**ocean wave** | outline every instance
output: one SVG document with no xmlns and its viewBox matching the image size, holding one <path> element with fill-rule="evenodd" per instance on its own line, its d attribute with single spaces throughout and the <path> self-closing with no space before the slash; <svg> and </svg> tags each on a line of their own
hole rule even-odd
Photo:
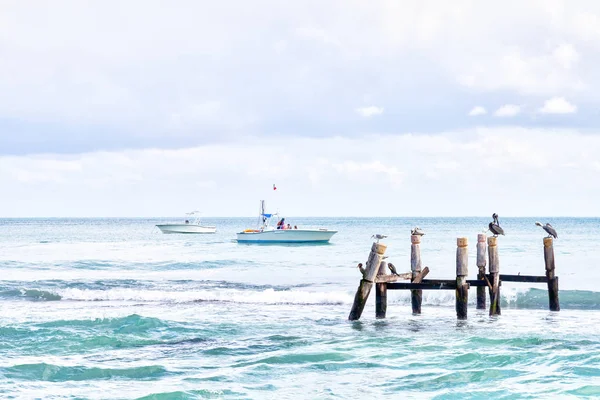
<svg viewBox="0 0 600 400">
<path fill-rule="evenodd" d="M 60 320 L 47 322 L 36 324 L 37 327 L 42 328 L 63 328 L 67 327 L 88 328 L 101 328 L 112 329 L 127 330 L 127 327 L 135 327 L 136 331 L 170 327 L 169 324 L 157 318 L 151 317 L 144 317 L 137 314 L 133 314 L 128 316 L 115 318 L 101 318 L 82 320 Z"/>
<path fill-rule="evenodd" d="M 36 301 L 56 301 L 61 300 L 61 296 L 54 292 L 48 290 L 34 289 L 9 289 L 0 291 L 0 298 L 22 298 L 27 300 Z"/>
<path fill-rule="evenodd" d="M 141 290 L 124 288 L 122 289 L 99 290 L 77 289 L 66 289 L 58 290 L 58 295 L 64 300 L 89 301 L 128 301 L 151 302 L 173 302 L 177 303 L 194 302 L 223 302 L 269 304 L 325 304 L 346 304 L 351 302 L 353 297 L 348 292 L 315 292 L 295 290 L 284 290 L 266 289 L 261 291 L 228 289 L 218 290 L 196 290 L 176 291 L 154 290 Z"/>
<path fill-rule="evenodd" d="M 44 363 L 37 363 L 33 364 L 20 364 L 9 367 L 4 367 L 0 368 L 0 374 L 10 379 L 16 379 L 36 381 L 50 381 L 54 382 L 73 381 L 83 381 L 97 379 L 109 379 L 113 378 L 126 379 L 157 379 L 167 374 L 167 370 L 162 366 L 157 366 L 153 365 L 127 368 L 108 368 L 73 366 L 62 366 Z"/>
<path fill-rule="evenodd" d="M 69 285 L 71 287 L 35 288 L 5 288 L 0 291 L 0 298 L 13 298 L 34 301 L 113 301 L 179 303 L 200 302 L 220 302 L 254 304 L 327 305 L 348 305 L 353 303 L 354 292 L 345 290 L 321 291 L 299 290 L 303 285 L 288 288 L 277 286 L 246 285 L 241 283 L 204 281 L 191 283 L 198 285 L 177 290 L 172 282 L 164 287 L 146 286 L 139 281 L 137 286 L 130 282 L 124 287 L 119 287 L 115 281 L 105 285 L 97 282 L 90 289 L 83 284 Z M 548 290 L 533 288 L 513 288 L 501 291 L 501 306 L 505 308 L 524 309 L 548 309 Z M 600 292 L 577 290 L 564 290 L 559 292 L 559 298 L 562 309 L 596 310 L 600 309 Z M 437 306 L 455 306 L 455 294 L 453 290 L 441 291 L 425 291 L 423 293 L 423 304 Z M 411 305 L 410 291 L 389 291 L 388 296 L 388 303 L 392 304 Z M 469 304 L 473 306 L 476 302 L 475 290 L 470 290 Z M 371 298 L 375 297 L 373 292 Z"/>
</svg>

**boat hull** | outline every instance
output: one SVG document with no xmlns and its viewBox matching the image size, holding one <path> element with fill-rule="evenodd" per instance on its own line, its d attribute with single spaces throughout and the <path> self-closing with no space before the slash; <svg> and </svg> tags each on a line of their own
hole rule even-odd
<svg viewBox="0 0 600 400">
<path fill-rule="evenodd" d="M 261 231 L 246 231 L 237 233 L 237 241 L 240 243 L 321 243 L 328 242 L 337 231 L 321 229 L 291 229 L 289 230 L 277 230 Z"/>
<path fill-rule="evenodd" d="M 216 227 L 212 226 L 204 226 L 189 224 L 160 224 L 156 225 L 163 233 L 168 234 L 178 233 L 183 234 L 205 234 L 216 233 Z"/>
</svg>

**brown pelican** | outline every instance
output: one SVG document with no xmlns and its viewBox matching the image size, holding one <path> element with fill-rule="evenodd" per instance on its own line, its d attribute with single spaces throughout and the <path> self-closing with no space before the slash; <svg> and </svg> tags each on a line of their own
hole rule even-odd
<svg viewBox="0 0 600 400">
<path fill-rule="evenodd" d="M 418 227 L 416 227 L 411 230 L 411 235 L 415 235 L 422 236 L 426 234 Z"/>
<path fill-rule="evenodd" d="M 364 276 L 366 271 L 365 268 L 364 268 L 362 263 L 359 263 L 357 266 L 363 276 Z"/>
<path fill-rule="evenodd" d="M 386 238 L 387 238 L 387 235 L 379 234 L 375 234 L 374 236 L 373 234 L 371 238 L 374 238 L 378 241 L 376 242 L 379 243 L 379 240 Z"/>
<path fill-rule="evenodd" d="M 490 231 L 494 234 L 494 237 L 497 237 L 499 235 L 504 235 L 504 231 L 500 226 L 498 220 L 498 216 L 495 212 L 492 217 L 493 217 L 493 222 L 490 222 L 488 226 Z"/>
<path fill-rule="evenodd" d="M 397 272 L 396 268 L 395 267 L 392 263 L 387 263 L 388 267 L 392 273 L 392 274 L 396 275 L 400 275 Z"/>
<path fill-rule="evenodd" d="M 558 238 L 558 236 L 556 230 L 550 225 L 552 224 L 547 223 L 544 225 L 539 222 L 534 223 L 538 226 L 542 227 L 549 235 L 548 237 L 551 237 Z"/>
</svg>

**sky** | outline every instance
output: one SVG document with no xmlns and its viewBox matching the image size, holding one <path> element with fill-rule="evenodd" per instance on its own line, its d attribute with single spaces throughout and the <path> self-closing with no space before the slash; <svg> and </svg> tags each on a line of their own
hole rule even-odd
<svg viewBox="0 0 600 400">
<path fill-rule="evenodd" d="M 289 216 L 487 216 L 497 211 L 501 216 L 599 216 L 600 173 L 600 2 L 545 0 L 490 2 L 459 0 L 452 1 L 249 1 L 56 1 L 0 0 L 0 217 L 78 217 L 177 216 L 197 208 L 206 216 L 255 216 L 261 198 L 271 208 Z"/>
</svg>

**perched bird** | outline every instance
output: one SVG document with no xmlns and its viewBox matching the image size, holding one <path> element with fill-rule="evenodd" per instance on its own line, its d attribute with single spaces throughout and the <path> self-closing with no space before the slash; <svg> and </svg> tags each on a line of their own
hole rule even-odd
<svg viewBox="0 0 600 400">
<path fill-rule="evenodd" d="M 397 272 L 396 268 L 395 267 L 392 263 L 389 263 L 387 264 L 389 269 L 392 273 L 392 274 L 396 275 L 400 275 Z"/>
<path fill-rule="evenodd" d="M 411 230 L 411 235 L 415 235 L 422 236 L 426 234 L 418 227 L 416 227 Z"/>
<path fill-rule="evenodd" d="M 387 238 L 387 235 L 379 234 L 375 234 L 374 236 L 373 234 L 371 238 L 374 238 L 378 241 L 376 242 L 379 243 L 379 240 L 386 238 Z"/>
<path fill-rule="evenodd" d="M 552 224 L 547 223 L 544 225 L 539 222 L 534 223 L 538 226 L 542 227 L 549 235 L 548 237 L 551 237 L 558 238 L 558 236 L 556 230 L 550 225 Z"/>
<path fill-rule="evenodd" d="M 359 263 L 357 266 L 363 276 L 364 276 L 365 272 L 366 272 L 365 268 L 364 268 L 362 263 Z"/>
<path fill-rule="evenodd" d="M 489 230 L 494 234 L 494 237 L 497 237 L 499 235 L 504 235 L 504 230 L 500 227 L 498 219 L 498 214 L 494 213 L 492 214 L 493 222 L 490 222 L 488 226 Z"/>
<path fill-rule="evenodd" d="M 499 235 L 504 235 L 504 231 L 499 225 L 492 222 L 490 222 L 489 225 L 489 230 L 493 233 L 494 237 L 497 237 Z"/>
</svg>

